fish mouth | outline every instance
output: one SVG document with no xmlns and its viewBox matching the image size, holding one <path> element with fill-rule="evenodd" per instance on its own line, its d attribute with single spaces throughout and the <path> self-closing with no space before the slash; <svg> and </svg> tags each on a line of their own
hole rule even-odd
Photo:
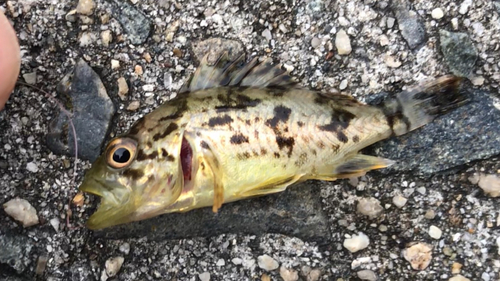
<svg viewBox="0 0 500 281">
<path fill-rule="evenodd" d="M 100 199 L 97 209 L 90 217 L 87 222 L 87 226 L 89 229 L 96 230 L 105 228 L 120 224 L 126 223 L 132 221 L 132 218 L 131 214 L 135 211 L 134 203 L 133 205 L 128 199 L 129 198 L 128 194 L 121 194 L 121 200 L 119 200 L 115 193 L 123 189 L 124 188 L 117 189 L 113 192 L 109 189 L 105 187 L 105 185 L 95 180 L 86 180 L 80 185 L 79 190 L 83 192 L 98 196 Z"/>
</svg>

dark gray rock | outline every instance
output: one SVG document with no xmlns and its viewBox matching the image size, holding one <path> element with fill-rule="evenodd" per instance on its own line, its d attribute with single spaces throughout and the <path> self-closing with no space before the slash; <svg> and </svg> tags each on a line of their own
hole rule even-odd
<svg viewBox="0 0 500 281">
<path fill-rule="evenodd" d="M 225 204 L 215 215 L 210 208 L 199 209 L 184 213 L 177 213 L 167 214 L 147 220 L 121 225 L 95 232 L 95 236 L 115 239 L 147 237 L 152 240 L 176 239 L 194 237 L 207 237 L 227 233 L 239 233 L 259 235 L 267 233 L 279 233 L 300 238 L 304 240 L 323 242 L 327 241 L 330 236 L 327 218 L 324 213 L 321 202 L 320 189 L 317 181 L 308 181 L 292 187 L 282 193 Z"/>
<path fill-rule="evenodd" d="M 395 160 L 396 164 L 388 168 L 380 170 L 382 173 L 407 172 L 417 173 L 421 175 L 428 175 L 453 168 L 477 160 L 486 159 L 500 154 L 500 109 L 494 105 L 498 101 L 483 91 L 473 90 L 470 94 L 470 99 L 469 103 L 447 114 L 436 119 L 431 123 L 413 132 L 378 143 L 369 148 L 366 153 Z"/>
<path fill-rule="evenodd" d="M 398 23 L 399 29 L 403 38 L 405 39 L 410 49 L 414 49 L 424 43 L 426 39 L 425 25 L 424 24 L 415 11 L 410 11 L 407 5 L 407 3 L 400 0 L 396 0 L 392 5 L 393 11 Z"/>
<path fill-rule="evenodd" d="M 21 235 L 7 234 L 0 234 L 0 264 L 5 264 L 15 270 L 19 274 L 25 271 L 27 267 L 31 262 L 31 252 L 34 246 L 33 241 L 26 237 Z"/>
<path fill-rule="evenodd" d="M 131 43 L 137 45 L 145 43 L 150 34 L 152 24 L 144 14 L 138 10 L 132 5 L 125 1 L 114 0 L 113 10 L 115 14 L 115 19 L 119 21 L 123 28 L 127 36 Z"/>
<path fill-rule="evenodd" d="M 105 88 L 99 77 L 84 60 L 80 60 L 75 67 L 74 71 L 63 79 L 58 86 L 58 91 L 60 95 L 68 99 L 67 104 L 73 114 L 72 121 L 75 127 L 77 133 L 78 147 L 78 157 L 93 161 L 99 156 L 102 144 L 108 131 L 111 120 L 115 112 L 115 108 L 112 101 L 108 96 Z M 74 155 L 74 138 L 67 117 L 64 113 L 60 112 L 57 118 L 51 123 L 47 137 L 47 145 L 54 153 L 61 154 L 69 154 Z"/>
<path fill-rule="evenodd" d="M 451 72 L 456 75 L 466 77 L 470 75 L 473 70 L 478 57 L 477 51 L 468 35 L 465 33 L 455 33 L 444 30 L 439 30 L 440 38 L 440 48 L 446 62 Z"/>
</svg>

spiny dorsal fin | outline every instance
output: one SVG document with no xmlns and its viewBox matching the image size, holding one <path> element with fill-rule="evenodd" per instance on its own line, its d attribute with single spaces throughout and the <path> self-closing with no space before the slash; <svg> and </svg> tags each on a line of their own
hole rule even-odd
<svg viewBox="0 0 500 281">
<path fill-rule="evenodd" d="M 212 66 L 208 65 L 208 54 L 204 56 L 196 70 L 181 88 L 178 93 L 192 92 L 199 90 L 207 89 L 224 86 L 243 86 L 260 88 L 269 87 L 281 87 L 292 86 L 296 83 L 286 70 L 282 69 L 281 64 L 272 64 L 270 59 L 266 59 L 259 64 L 257 57 L 247 63 L 243 62 L 246 56 L 242 55 L 233 61 L 228 60 L 228 53 L 224 52 Z"/>
</svg>

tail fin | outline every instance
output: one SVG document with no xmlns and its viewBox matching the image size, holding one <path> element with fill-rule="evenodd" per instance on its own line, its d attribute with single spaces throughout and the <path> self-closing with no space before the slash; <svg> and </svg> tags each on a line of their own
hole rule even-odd
<svg viewBox="0 0 500 281">
<path fill-rule="evenodd" d="M 464 94 L 465 87 L 463 78 L 450 75 L 447 75 L 430 82 L 422 84 L 412 89 L 399 93 L 396 98 L 385 101 L 383 105 L 383 110 L 393 131 L 394 135 L 401 135 L 425 125 L 434 120 L 437 116 L 441 115 L 466 103 L 467 99 Z"/>
</svg>

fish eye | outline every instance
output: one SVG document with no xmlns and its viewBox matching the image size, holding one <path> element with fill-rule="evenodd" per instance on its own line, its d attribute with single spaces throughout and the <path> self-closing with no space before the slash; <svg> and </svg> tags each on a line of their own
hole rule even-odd
<svg viewBox="0 0 500 281">
<path fill-rule="evenodd" d="M 107 149 L 107 162 L 109 166 L 116 169 L 120 169 L 126 167 L 131 164 L 135 156 L 137 148 L 137 144 L 134 140 L 127 138 L 119 138 L 110 142 Z"/>
</svg>

